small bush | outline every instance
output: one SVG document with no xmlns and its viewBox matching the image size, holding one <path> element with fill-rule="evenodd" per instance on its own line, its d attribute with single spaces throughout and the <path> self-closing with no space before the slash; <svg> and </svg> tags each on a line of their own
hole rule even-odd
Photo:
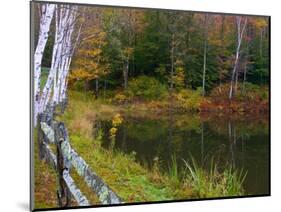
<svg viewBox="0 0 281 212">
<path fill-rule="evenodd" d="M 140 76 L 140 77 L 130 80 L 129 83 L 127 94 L 127 96 L 130 96 L 134 98 L 138 98 L 146 100 L 159 99 L 163 98 L 167 92 L 167 88 L 157 80 L 155 78 L 151 77 L 144 76 Z"/>
<path fill-rule="evenodd" d="M 121 104 L 125 102 L 129 99 L 125 94 L 121 93 L 117 93 L 113 98 L 113 102 L 116 103 Z"/>
<path fill-rule="evenodd" d="M 210 95 L 210 97 L 221 98 L 228 98 L 229 94 L 229 92 L 230 86 L 228 82 L 227 84 L 223 84 L 220 86 L 215 87 L 211 90 Z"/>
<path fill-rule="evenodd" d="M 261 86 L 247 82 L 243 83 L 238 83 L 237 86 L 237 92 L 234 96 L 235 99 L 243 101 L 244 100 L 252 100 L 256 99 L 263 100 L 268 100 L 268 88 L 264 86 Z M 210 94 L 210 97 L 218 98 L 222 99 L 223 98 L 228 100 L 230 87 L 229 83 L 228 83 L 220 86 L 218 86 L 213 89 Z"/>
<path fill-rule="evenodd" d="M 175 93 L 174 96 L 175 100 L 176 98 L 177 104 L 176 106 L 189 111 L 194 111 L 198 110 L 199 107 L 202 100 L 203 99 L 201 95 L 202 91 L 201 88 L 196 89 L 198 90 L 181 89 L 178 93 Z"/>
<path fill-rule="evenodd" d="M 237 93 L 237 98 L 241 99 L 245 98 L 251 100 L 255 99 L 264 100 L 268 100 L 268 88 L 263 86 L 261 86 L 246 82 L 244 85 L 241 83 L 239 84 L 240 92 Z"/>
</svg>

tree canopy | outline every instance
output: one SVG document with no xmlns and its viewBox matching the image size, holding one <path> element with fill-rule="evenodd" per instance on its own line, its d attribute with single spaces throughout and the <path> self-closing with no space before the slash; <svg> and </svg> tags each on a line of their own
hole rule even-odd
<svg viewBox="0 0 281 212">
<path fill-rule="evenodd" d="M 81 6 L 79 10 L 84 11 L 84 17 L 81 38 L 71 64 L 69 80 L 74 82 L 83 80 L 89 84 L 88 89 L 95 81 L 99 80 L 100 84 L 95 85 L 97 89 L 105 82 L 108 88 L 127 88 L 130 79 L 144 75 L 154 77 L 168 87 L 195 89 L 202 88 L 207 94 L 214 88 L 233 81 L 234 85 L 240 82 L 248 82 L 259 85 L 269 84 L 269 29 L 267 17 L 261 17 L 219 14 L 210 14 L 194 12 L 134 9 L 126 8 L 112 8 L 90 7 L 85 8 Z M 50 47 L 54 43 L 51 35 L 46 47 L 46 52 L 42 62 L 44 66 L 50 66 L 51 56 Z M 241 32 L 244 26 L 243 35 Z M 238 34 L 240 29 L 240 38 Z M 236 58 L 238 53 L 240 57 Z"/>
</svg>

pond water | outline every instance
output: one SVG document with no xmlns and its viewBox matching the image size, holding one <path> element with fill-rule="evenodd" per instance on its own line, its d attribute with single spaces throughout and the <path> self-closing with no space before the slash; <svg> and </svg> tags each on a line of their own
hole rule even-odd
<svg viewBox="0 0 281 212">
<path fill-rule="evenodd" d="M 191 114 L 175 115 L 171 114 L 151 115 L 122 114 L 123 120 L 122 124 L 118 127 L 114 148 L 127 154 L 134 154 L 137 162 L 151 169 L 156 159 L 162 171 L 168 171 L 173 157 L 176 159 L 180 171 L 185 169 L 183 159 L 189 162 L 192 156 L 197 165 L 207 169 L 212 157 L 219 167 L 230 165 L 236 169 L 247 171 L 247 175 L 243 186 L 247 194 L 269 194 L 269 134 L 268 117 L 261 117 L 253 118 L 241 117 L 237 118 L 229 117 L 212 117 L 206 113 L 205 115 Z M 95 125 L 103 130 L 103 140 L 102 145 L 105 149 L 110 147 L 109 131 L 112 126 L 110 118 L 97 121 Z"/>
</svg>

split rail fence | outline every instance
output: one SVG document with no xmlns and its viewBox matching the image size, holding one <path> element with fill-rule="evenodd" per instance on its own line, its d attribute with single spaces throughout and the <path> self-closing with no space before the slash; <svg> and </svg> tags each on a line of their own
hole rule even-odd
<svg viewBox="0 0 281 212">
<path fill-rule="evenodd" d="M 83 158 L 79 156 L 77 152 L 71 147 L 68 132 L 63 122 L 57 121 L 53 117 L 58 114 L 55 107 L 48 107 L 46 111 L 38 115 L 38 134 L 39 156 L 40 160 L 44 160 L 50 164 L 56 170 L 58 183 L 57 195 L 58 205 L 61 207 L 66 207 L 70 206 L 73 198 L 79 206 L 87 206 L 91 205 L 85 195 L 80 190 L 71 176 L 71 173 L 73 169 L 81 176 L 89 187 L 96 195 L 99 199 L 101 204 L 122 204 L 123 202 L 119 196 L 92 170 Z M 56 148 L 55 154 L 50 147 L 50 144 L 54 144 Z M 66 103 L 60 105 L 61 110 L 60 113 L 63 113 Z"/>
</svg>

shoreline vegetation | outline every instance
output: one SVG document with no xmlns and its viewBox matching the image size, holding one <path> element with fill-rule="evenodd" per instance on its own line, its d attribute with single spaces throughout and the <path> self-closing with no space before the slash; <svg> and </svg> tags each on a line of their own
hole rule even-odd
<svg viewBox="0 0 281 212">
<path fill-rule="evenodd" d="M 172 110 L 176 113 L 180 113 L 187 112 L 192 113 L 213 114 L 219 116 L 224 114 L 228 114 L 233 116 L 257 114 L 264 116 L 268 115 L 269 109 L 269 87 L 264 85 L 260 86 L 250 83 L 238 83 L 236 96 L 230 100 L 227 96 L 229 89 L 229 84 L 223 84 L 220 86 L 216 87 L 207 94 L 209 95 L 202 96 L 202 90 L 200 87 L 195 90 L 180 88 L 171 91 L 162 84 L 152 77 L 141 76 L 130 81 L 127 91 L 121 88 L 113 90 L 100 90 L 98 94 L 94 91 L 88 88 L 86 89 L 83 81 L 70 81 L 70 86 L 72 91 L 83 92 L 87 93 L 92 96 L 93 100 L 102 99 L 107 106 L 112 105 L 121 110 L 125 109 L 127 111 L 134 110 L 160 113 Z M 48 74 L 48 68 L 44 68 L 41 85 L 45 84 Z M 150 81 L 151 77 L 153 81 L 149 83 L 143 83 L 146 81 Z"/>
<path fill-rule="evenodd" d="M 269 90 L 267 85 L 256 85 L 248 82 L 244 83 L 237 83 L 235 96 L 231 99 L 228 98 L 228 94 L 230 86 L 228 83 L 215 87 L 210 91 L 206 95 L 202 96 L 202 88 L 198 87 L 194 90 L 181 87 L 169 88 L 153 77 L 150 77 L 143 75 L 128 81 L 128 89 L 119 88 L 103 90 L 101 88 L 98 93 L 88 88 L 85 88 L 85 83 L 82 81 L 70 81 L 70 86 L 73 90 L 91 93 L 94 99 L 101 99 L 109 105 L 119 106 L 120 109 L 125 108 L 126 110 L 151 111 L 159 113 L 171 110 L 176 113 L 191 112 L 225 114 L 263 114 L 267 114 L 269 110 Z"/>
</svg>

